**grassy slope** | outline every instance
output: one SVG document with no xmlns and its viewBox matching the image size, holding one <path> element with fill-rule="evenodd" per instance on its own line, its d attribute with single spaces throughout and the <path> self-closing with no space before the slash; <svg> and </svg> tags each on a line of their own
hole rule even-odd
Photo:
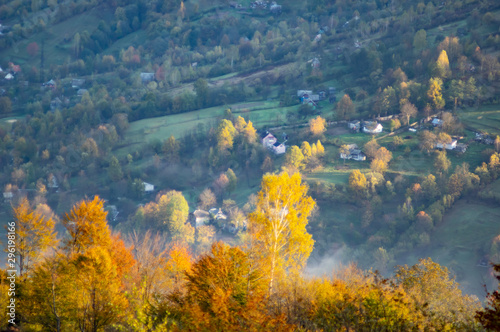
<svg viewBox="0 0 500 332">
<path fill-rule="evenodd" d="M 481 250 L 485 247 L 487 251 L 492 239 L 500 233 L 500 206 L 488 205 L 478 201 L 461 199 L 446 215 L 442 223 L 437 226 L 431 237 L 431 243 L 426 250 L 413 253 L 410 258 L 404 259 L 410 263 L 416 262 L 417 257 L 430 257 L 437 262 L 451 269 L 457 276 L 457 280 L 466 292 L 480 295 L 484 294 L 484 283 L 491 289 L 495 286 L 495 281 L 490 277 L 488 268 L 476 266 L 482 257 Z M 500 181 L 496 181 L 499 187 Z"/>
<path fill-rule="evenodd" d="M 75 33 L 80 33 L 86 30 L 90 33 L 96 28 L 101 20 L 109 21 L 115 15 L 112 11 L 101 6 L 84 13 L 74 16 L 64 21 L 54 25 L 19 42 L 15 46 L 0 51 L 0 58 L 4 59 L 8 59 L 16 64 L 40 67 L 40 51 L 35 58 L 30 58 L 26 50 L 27 45 L 32 42 L 37 42 L 41 50 L 42 40 L 45 40 L 45 47 L 44 52 L 46 68 L 52 64 L 59 65 L 71 58 L 72 52 L 72 39 Z M 65 38 L 69 39 L 69 43 L 64 41 Z"/>
<path fill-rule="evenodd" d="M 234 110 L 233 114 L 243 116 L 253 122 L 255 127 L 259 127 L 280 124 L 285 120 L 287 111 L 297 107 L 278 107 L 278 102 L 247 102 L 224 107 L 224 106 L 215 107 L 184 113 L 136 121 L 131 123 L 126 136 L 124 144 L 117 151 L 117 155 L 122 155 L 138 149 L 141 145 L 154 140 L 159 140 L 163 141 L 172 135 L 177 138 L 179 138 L 191 131 L 196 129 L 199 124 L 210 125 L 223 115 L 224 110 L 228 107 Z"/>
</svg>

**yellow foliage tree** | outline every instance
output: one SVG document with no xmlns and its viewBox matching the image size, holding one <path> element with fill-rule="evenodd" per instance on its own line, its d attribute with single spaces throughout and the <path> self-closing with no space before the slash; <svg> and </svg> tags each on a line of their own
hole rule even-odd
<svg viewBox="0 0 500 332">
<path fill-rule="evenodd" d="M 70 212 L 63 217 L 62 222 L 68 232 L 69 237 L 64 242 L 64 249 L 71 253 L 80 253 L 93 246 L 101 246 L 108 247 L 111 242 L 110 231 L 106 221 L 107 213 L 103 207 L 104 201 L 97 196 L 92 200 L 83 200 L 74 205 Z"/>
<path fill-rule="evenodd" d="M 442 49 L 436 63 L 437 75 L 442 78 L 445 78 L 450 76 L 451 75 L 451 71 L 450 69 L 448 56 L 446 51 Z"/>
<path fill-rule="evenodd" d="M 265 263 L 268 268 L 269 288 L 272 294 L 276 276 L 282 276 L 288 272 L 296 272 L 303 268 L 313 248 L 314 241 L 306 229 L 308 218 L 316 203 L 307 194 L 308 187 L 302 183 L 300 175 L 297 173 L 291 176 L 284 171 L 281 175 L 265 175 L 262 181 L 261 190 L 258 195 L 257 205 L 255 211 L 249 215 L 249 225 L 252 236 L 252 241 L 255 251 Z"/>
<path fill-rule="evenodd" d="M 318 116 L 315 118 L 310 120 L 309 123 L 310 130 L 312 135 L 317 136 L 319 136 L 323 134 L 326 130 L 326 120 L 320 116 Z"/>
<path fill-rule="evenodd" d="M 17 262 L 21 276 L 27 274 L 35 263 L 39 260 L 45 250 L 49 248 L 57 245 L 56 234 L 54 231 L 54 223 L 53 219 L 33 210 L 27 198 L 23 198 L 18 205 L 13 207 L 13 214 L 17 236 L 16 249 Z"/>
<path fill-rule="evenodd" d="M 441 79 L 439 78 L 431 78 L 429 82 L 429 89 L 427 93 L 428 96 L 431 101 L 436 109 L 441 109 L 445 106 L 445 102 L 442 96 L 442 87 L 443 83 Z"/>
</svg>

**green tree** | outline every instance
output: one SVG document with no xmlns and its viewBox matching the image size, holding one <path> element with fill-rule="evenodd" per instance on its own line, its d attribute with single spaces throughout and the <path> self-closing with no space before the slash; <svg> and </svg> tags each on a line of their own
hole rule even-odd
<svg viewBox="0 0 500 332">
<path fill-rule="evenodd" d="M 227 191 L 231 192 L 235 190 L 237 185 L 237 178 L 234 172 L 230 167 L 226 172 L 226 175 L 228 179 Z"/>
<path fill-rule="evenodd" d="M 427 44 L 427 38 L 426 40 L 427 35 L 425 30 L 423 29 L 420 30 L 415 33 L 415 35 L 413 41 L 413 46 L 417 51 L 421 51 L 426 48 Z"/>
<path fill-rule="evenodd" d="M 1 97 L 0 98 L 0 114 L 7 114 L 11 112 L 12 108 L 12 103 L 9 97 L 5 96 Z"/>
<path fill-rule="evenodd" d="M 209 93 L 209 89 L 207 81 L 205 79 L 199 78 L 194 84 L 194 90 L 196 94 L 197 99 L 198 107 L 203 108 L 207 105 L 207 101 Z"/>
<path fill-rule="evenodd" d="M 114 156 L 112 156 L 109 165 L 108 170 L 108 174 L 111 180 L 116 182 L 117 181 L 121 180 L 123 178 L 123 174 L 120 163 L 119 163 L 118 159 Z"/>
<path fill-rule="evenodd" d="M 307 195 L 308 186 L 302 183 L 300 174 L 296 173 L 291 176 L 284 172 L 279 175 L 264 175 L 255 211 L 248 216 L 253 249 L 268 269 L 269 287 L 270 294 L 274 292 L 275 279 L 287 273 L 294 273 L 300 271 L 304 266 L 313 248 L 314 241 L 306 229 L 308 218 L 315 205 L 314 200 Z"/>
</svg>

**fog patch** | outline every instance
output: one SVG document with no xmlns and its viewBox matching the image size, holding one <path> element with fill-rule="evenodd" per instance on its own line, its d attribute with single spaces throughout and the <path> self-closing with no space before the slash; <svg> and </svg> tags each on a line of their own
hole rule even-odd
<svg viewBox="0 0 500 332">
<path fill-rule="evenodd" d="M 346 246 L 341 247 L 336 249 L 330 249 L 322 254 L 317 249 L 313 252 L 309 259 L 305 271 L 305 275 L 313 277 L 331 277 L 334 272 L 339 270 L 346 266 L 345 264 L 348 263 L 345 258 Z"/>
</svg>

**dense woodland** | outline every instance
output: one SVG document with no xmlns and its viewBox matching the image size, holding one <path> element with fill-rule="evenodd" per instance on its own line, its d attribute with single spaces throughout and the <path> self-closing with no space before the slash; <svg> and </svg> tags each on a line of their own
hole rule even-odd
<svg viewBox="0 0 500 332">
<path fill-rule="evenodd" d="M 243 1 L 108 1 L 0 0 L 0 186 L 3 192 L 0 220 L 16 220 L 19 241 L 16 256 L 19 271 L 17 328 L 24 331 L 304 330 L 319 331 L 498 330 L 499 293 L 466 295 L 457 280 L 464 281 L 467 267 L 454 260 L 450 270 L 423 256 L 416 264 L 405 264 L 407 255 L 418 256 L 436 242 L 437 233 L 459 202 L 480 202 L 478 214 L 499 206 L 500 196 L 496 191 L 500 169 L 500 118 L 495 118 L 499 101 L 500 3 L 492 0 L 438 1 L 283 1 L 271 8 L 271 3 Z M 496 226 L 474 251 L 490 264 L 500 264 L 500 230 Z M 306 265 L 339 251 L 345 265 L 321 278 L 308 275 Z M 347 132 L 345 121 L 383 118 L 384 134 L 375 135 Z M 286 155 L 276 156 L 263 146 L 259 135 L 268 129 L 287 144 Z M 296 90 L 328 91 L 329 97 L 312 106 L 300 102 Z M 201 226 L 194 222 L 193 211 L 217 209 L 226 216 Z M 339 159 L 338 154 L 349 155 L 354 141 L 368 158 L 364 163 Z M 176 131 L 154 136 L 157 124 L 198 114 L 174 124 Z M 460 138 L 469 145 L 463 154 L 437 148 Z M 486 267 L 488 291 L 494 284 L 495 269 Z M 274 109 L 251 109 L 252 104 L 272 104 Z M 148 193 L 144 182 L 156 184 L 154 193 Z M 441 119 L 440 126 L 431 126 L 432 116 Z M 0 301 L 9 301 L 3 290 Z"/>
</svg>

